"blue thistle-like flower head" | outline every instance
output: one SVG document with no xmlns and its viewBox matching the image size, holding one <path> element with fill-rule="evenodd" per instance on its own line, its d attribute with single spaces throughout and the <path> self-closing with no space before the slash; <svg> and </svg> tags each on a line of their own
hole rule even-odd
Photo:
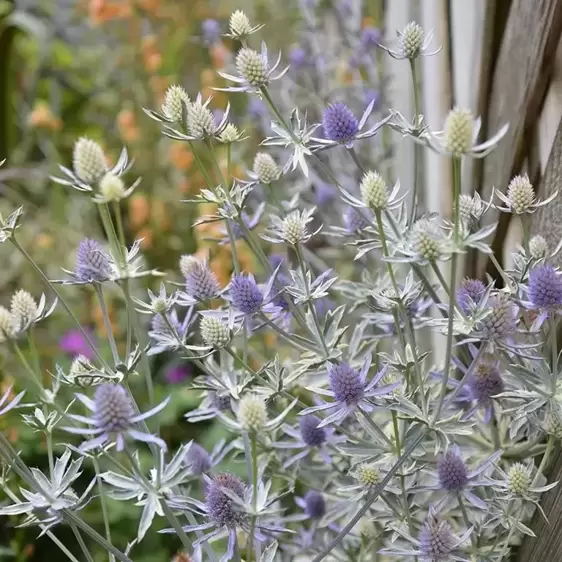
<svg viewBox="0 0 562 562">
<path fill-rule="evenodd" d="M 328 371 L 330 386 L 336 400 L 347 405 L 357 404 L 363 396 L 366 385 L 359 372 L 351 367 L 348 363 L 344 362 L 338 365 L 330 365 Z"/>
<path fill-rule="evenodd" d="M 306 493 L 304 497 L 305 507 L 305 512 L 309 517 L 318 519 L 324 516 L 326 509 L 326 504 L 323 496 L 319 491 L 311 490 Z"/>
<path fill-rule="evenodd" d="M 124 432 L 131 427 L 135 413 L 131 400 L 125 388 L 117 384 L 108 383 L 98 386 L 95 394 L 94 401 L 95 407 L 94 418 L 96 426 L 104 432 L 108 434 Z"/>
<path fill-rule="evenodd" d="M 192 443 L 185 457 L 185 462 L 187 466 L 189 466 L 193 474 L 198 475 L 205 473 L 211 468 L 212 464 L 211 457 L 204 447 L 196 443 Z"/>
<path fill-rule="evenodd" d="M 548 308 L 562 306 L 562 276 L 553 266 L 547 265 L 543 265 L 534 268 L 530 271 L 529 276 L 528 293 L 529 299 L 533 306 L 537 308 Z"/>
<path fill-rule="evenodd" d="M 449 554 L 452 552 L 456 545 L 456 540 L 451 527 L 447 522 L 440 520 L 431 512 L 423 525 L 418 537 L 420 547 L 420 551 L 422 555 L 433 562 L 448 559 Z"/>
<path fill-rule="evenodd" d="M 80 282 L 101 282 L 108 279 L 110 274 L 110 267 L 108 255 L 103 251 L 101 244 L 95 240 L 85 238 L 79 244 L 76 255 L 75 276 Z"/>
<path fill-rule="evenodd" d="M 464 489 L 468 482 L 468 469 L 457 448 L 452 447 L 439 457 L 437 463 L 437 469 L 439 481 L 442 488 L 450 492 L 458 492 Z"/>
<path fill-rule="evenodd" d="M 211 403 L 212 407 L 219 411 L 227 411 L 231 409 L 231 401 L 229 395 L 221 395 L 215 392 L 211 397 Z"/>
<path fill-rule="evenodd" d="M 230 286 L 230 295 L 233 306 L 237 309 L 245 314 L 255 314 L 260 310 L 263 304 L 264 296 L 256 283 L 252 275 L 237 274 L 233 277 Z"/>
<path fill-rule="evenodd" d="M 457 289 L 457 298 L 458 304 L 463 312 L 469 315 L 472 309 L 479 304 L 485 292 L 486 288 L 483 282 L 477 279 L 465 278 L 459 285 Z"/>
<path fill-rule="evenodd" d="M 469 379 L 467 384 L 478 404 L 486 407 L 491 404 L 492 397 L 504 391 L 504 383 L 497 365 L 489 362 L 481 361 L 476 367 L 475 371 Z"/>
<path fill-rule="evenodd" d="M 195 262 L 190 267 L 185 278 L 186 288 L 187 294 L 196 299 L 201 300 L 206 300 L 214 298 L 218 295 L 220 288 L 218 282 L 214 273 L 210 270 L 205 262 Z"/>
<path fill-rule="evenodd" d="M 309 414 L 310 415 L 303 416 L 299 418 L 299 426 L 300 432 L 303 442 L 311 447 L 316 447 L 322 445 L 326 440 L 326 429 L 319 427 L 320 421 L 316 416 Z"/>
<path fill-rule="evenodd" d="M 354 208 L 350 206 L 345 209 L 343 218 L 346 230 L 350 234 L 356 234 L 360 232 L 368 226 L 369 224 L 365 217 Z"/>
<path fill-rule="evenodd" d="M 339 102 L 328 106 L 324 111 L 323 118 L 323 127 L 326 138 L 333 141 L 344 144 L 355 138 L 359 131 L 359 122 L 353 113 L 346 104 Z"/>
<path fill-rule="evenodd" d="M 382 35 L 381 31 L 377 28 L 372 26 L 368 26 L 363 29 L 361 35 L 361 45 L 365 48 L 373 46 L 377 46 L 382 40 Z"/>
<path fill-rule="evenodd" d="M 202 22 L 201 26 L 203 39 L 207 43 L 211 44 L 217 42 L 221 35 L 221 29 L 220 25 L 218 21 L 214 19 L 207 19 Z"/>
<path fill-rule="evenodd" d="M 229 473 L 220 473 L 213 478 L 207 485 L 205 496 L 205 504 L 207 512 L 212 521 L 218 526 L 235 527 L 244 521 L 244 514 L 238 511 L 232 499 L 227 496 L 222 490 L 223 487 L 231 491 L 243 500 L 245 488 L 241 480 L 237 477 Z"/>
<path fill-rule="evenodd" d="M 301 47 L 293 47 L 289 53 L 289 60 L 292 68 L 301 68 L 306 64 L 307 60 L 307 54 L 305 50 Z"/>
</svg>

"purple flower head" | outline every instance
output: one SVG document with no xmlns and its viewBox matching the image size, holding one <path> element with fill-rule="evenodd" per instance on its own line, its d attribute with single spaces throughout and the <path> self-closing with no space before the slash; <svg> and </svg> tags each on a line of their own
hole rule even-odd
<svg viewBox="0 0 562 562">
<path fill-rule="evenodd" d="M 292 48 L 289 53 L 289 60 L 292 68 L 298 69 L 306 65 L 307 61 L 307 55 L 306 51 L 302 48 L 297 46 Z"/>
<path fill-rule="evenodd" d="M 438 476 L 441 487 L 447 491 L 452 492 L 458 492 L 464 489 L 468 483 L 468 470 L 466 465 L 460 455 L 460 453 L 456 447 L 452 447 L 438 458 L 437 465 Z"/>
<path fill-rule="evenodd" d="M 453 533 L 451 526 L 446 522 L 439 520 L 435 514 L 430 513 L 423 526 L 418 536 L 420 554 L 433 562 L 448 559 L 450 554 L 456 547 L 458 542 Z"/>
<path fill-rule="evenodd" d="M 271 266 L 274 270 L 281 266 L 285 259 L 282 255 L 278 254 L 274 254 L 269 256 L 269 262 Z"/>
<path fill-rule="evenodd" d="M 562 305 L 562 276 L 553 266 L 547 265 L 543 265 L 534 268 L 529 272 L 528 294 L 531 304 L 536 308 L 548 308 L 557 307 Z"/>
<path fill-rule="evenodd" d="M 205 495 L 205 504 L 207 512 L 214 524 L 218 527 L 226 526 L 232 528 L 240 525 L 245 519 L 243 514 L 237 510 L 234 502 L 221 490 L 224 488 L 229 490 L 241 499 L 244 497 L 245 486 L 239 478 L 229 473 L 220 473 L 207 483 Z"/>
<path fill-rule="evenodd" d="M 218 282 L 214 273 L 210 270 L 205 262 L 196 262 L 191 267 L 185 279 L 186 291 L 187 294 L 197 300 L 203 301 L 211 299 L 217 296 L 220 290 Z"/>
<path fill-rule="evenodd" d="M 259 119 L 267 115 L 267 108 L 264 102 L 258 97 L 252 96 L 249 101 L 247 106 L 248 116 L 252 119 Z"/>
<path fill-rule="evenodd" d="M 323 496 L 319 491 L 310 490 L 305 494 L 304 499 L 304 508 L 306 515 L 312 518 L 318 519 L 324 516 L 326 509 L 326 504 Z"/>
<path fill-rule="evenodd" d="M 211 397 L 211 406 L 217 410 L 222 412 L 227 411 L 231 409 L 231 400 L 229 395 L 221 395 L 215 392 Z"/>
<path fill-rule="evenodd" d="M 377 28 L 372 26 L 367 26 L 362 30 L 361 35 L 361 46 L 365 48 L 376 46 L 380 43 L 382 39 L 382 35 L 381 31 Z"/>
<path fill-rule="evenodd" d="M 230 286 L 230 295 L 233 306 L 241 312 L 249 315 L 257 313 L 261 309 L 264 300 L 264 296 L 255 281 L 252 275 L 237 274 L 232 278 Z"/>
<path fill-rule="evenodd" d="M 166 372 L 165 377 L 168 382 L 172 384 L 177 384 L 182 382 L 192 374 L 190 366 L 186 365 L 176 365 L 168 368 Z"/>
<path fill-rule="evenodd" d="M 212 465 L 212 461 L 211 457 L 204 447 L 194 442 L 191 445 L 185 457 L 185 463 L 191 470 L 194 475 L 200 475 L 208 471 Z"/>
<path fill-rule="evenodd" d="M 366 382 L 361 376 L 360 372 L 350 367 L 348 363 L 344 362 L 338 365 L 331 364 L 328 369 L 330 387 L 336 400 L 347 405 L 356 404 L 363 398 Z"/>
<path fill-rule="evenodd" d="M 323 182 L 318 181 L 314 186 L 314 193 L 315 203 L 319 206 L 326 206 L 333 202 L 336 198 L 337 194 L 335 189 L 333 185 Z"/>
<path fill-rule="evenodd" d="M 477 279 L 465 278 L 459 285 L 457 289 L 457 298 L 458 304 L 463 312 L 466 314 L 470 314 L 473 308 L 479 304 L 485 292 L 486 288 L 483 282 Z"/>
<path fill-rule="evenodd" d="M 368 226 L 369 224 L 365 217 L 360 213 L 353 207 L 349 206 L 346 209 L 344 213 L 344 222 L 346 230 L 350 234 L 356 234 L 360 232 Z"/>
<path fill-rule="evenodd" d="M 221 29 L 220 25 L 218 21 L 214 19 L 207 19 L 202 22 L 201 27 L 203 39 L 205 43 L 212 44 L 218 41 L 221 35 Z"/>
<path fill-rule="evenodd" d="M 359 122 L 353 113 L 346 104 L 339 102 L 328 106 L 324 111 L 323 118 L 323 127 L 326 138 L 332 141 L 344 144 L 348 143 L 353 140 L 359 131 Z"/>
<path fill-rule="evenodd" d="M 88 441 L 84 442 L 80 448 L 85 451 L 104 446 L 108 443 L 115 441 L 117 452 L 124 449 L 126 436 L 138 441 L 153 443 L 165 450 L 167 445 L 161 438 L 139 431 L 135 428 L 135 424 L 148 418 L 163 410 L 168 403 L 169 399 L 164 401 L 144 414 L 137 414 L 127 390 L 119 384 L 107 383 L 97 387 L 93 400 L 82 394 L 75 395 L 93 414 L 89 417 L 68 414 L 70 418 L 82 423 L 87 423 L 93 428 L 69 427 L 63 428 L 68 432 L 91 437 Z"/>
<path fill-rule="evenodd" d="M 68 354 L 73 358 L 82 355 L 88 359 L 93 360 L 95 356 L 93 351 L 87 342 L 86 339 L 80 330 L 72 329 L 68 331 L 60 338 L 59 343 L 60 349 L 64 352 Z"/>
<path fill-rule="evenodd" d="M 307 415 L 299 418 L 299 428 L 302 439 L 305 444 L 311 447 L 317 447 L 323 444 L 326 440 L 326 429 L 319 427 L 320 421 L 315 415 Z"/>
<path fill-rule="evenodd" d="M 496 364 L 483 361 L 479 362 L 467 383 L 468 387 L 479 406 L 488 407 L 491 405 L 494 396 L 504 391 L 504 383 L 501 376 L 499 368 Z"/>
<path fill-rule="evenodd" d="M 85 238 L 80 242 L 77 250 L 75 270 L 74 274 L 77 280 L 84 283 L 95 282 L 101 282 L 107 280 L 110 275 L 110 266 L 108 257 L 103 250 L 101 244 L 97 241 Z"/>
</svg>

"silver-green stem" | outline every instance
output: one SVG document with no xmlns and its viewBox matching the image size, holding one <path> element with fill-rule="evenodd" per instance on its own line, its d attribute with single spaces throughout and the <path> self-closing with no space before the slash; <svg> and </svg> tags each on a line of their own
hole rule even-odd
<svg viewBox="0 0 562 562">
<path fill-rule="evenodd" d="M 417 143 L 414 143 L 414 178 L 412 200 L 409 216 L 408 224 L 411 226 L 417 214 L 417 210 L 419 202 L 419 191 L 421 168 L 422 146 Z M 414 97 L 414 105 L 415 115 L 414 119 L 417 121 L 418 117 L 421 113 L 421 105 L 419 97 L 419 92 L 417 80 L 416 63 L 416 59 L 410 59 L 410 65 Z"/>
<path fill-rule="evenodd" d="M 467 510 L 461 495 L 458 493 L 457 497 L 460 509 L 462 514 L 463 520 L 469 530 L 472 526 L 472 525 L 468 516 Z M 477 544 L 475 535 L 471 532 L 470 538 L 471 542 L 472 552 L 474 554 L 477 548 Z"/>
<path fill-rule="evenodd" d="M 94 562 L 94 561 L 81 535 L 79 530 L 73 522 L 70 522 L 70 526 L 84 555 L 88 562 Z"/>
<path fill-rule="evenodd" d="M 252 483 L 253 490 L 252 491 L 252 513 L 250 525 L 250 532 L 248 538 L 248 542 L 246 554 L 246 559 L 250 560 L 252 556 L 256 518 L 257 505 L 258 467 L 257 437 L 255 432 L 251 432 L 249 436 L 250 437 L 251 453 L 251 461 Z"/>
<path fill-rule="evenodd" d="M 112 543 L 110 525 L 108 515 L 106 499 L 105 493 L 102 482 L 100 468 L 99 463 L 96 456 L 92 456 L 95 471 L 98 490 L 102 512 L 104 524 L 105 533 L 107 541 L 111 544 Z M 110 562 L 114 562 L 115 558 L 113 554 L 109 552 L 109 558 Z"/>
<path fill-rule="evenodd" d="M 104 325 L 112 354 L 114 363 L 117 366 L 120 362 L 119 355 L 109 316 L 102 289 L 100 284 L 96 283 L 94 285 L 95 290 L 100 306 L 102 314 Z"/>
<path fill-rule="evenodd" d="M 435 261 L 431 260 L 430 265 L 435 274 L 437 278 L 444 290 L 447 296 L 449 296 L 450 292 L 449 287 L 440 270 L 438 266 Z"/>
</svg>

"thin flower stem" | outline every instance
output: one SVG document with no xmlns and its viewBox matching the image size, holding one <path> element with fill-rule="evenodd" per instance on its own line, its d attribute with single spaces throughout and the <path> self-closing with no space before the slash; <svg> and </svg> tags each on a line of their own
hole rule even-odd
<svg viewBox="0 0 562 562">
<path fill-rule="evenodd" d="M 250 528 L 250 532 L 248 538 L 248 543 L 246 553 L 246 559 L 251 561 L 253 548 L 255 527 L 256 525 L 257 497 L 258 475 L 258 464 L 257 441 L 257 437 L 255 432 L 251 432 L 250 436 L 251 462 L 252 484 L 252 508 L 253 512 L 251 517 Z"/>
<path fill-rule="evenodd" d="M 105 533 L 107 541 L 111 544 L 112 543 L 110 526 L 109 521 L 106 500 L 105 494 L 101 477 L 100 469 L 99 464 L 97 457 L 93 456 L 92 458 L 95 471 L 98 490 L 102 512 L 104 524 Z M 115 558 L 113 554 L 109 552 L 109 558 L 110 562 L 114 562 Z"/>
<path fill-rule="evenodd" d="M 94 286 L 99 303 L 102 314 L 104 325 L 115 365 L 118 365 L 120 362 L 119 354 L 117 348 L 108 312 L 103 294 L 103 291 L 100 284 L 96 283 L 95 282 Z"/>
<path fill-rule="evenodd" d="M 549 314 L 548 322 L 549 326 L 549 334 L 551 357 L 551 367 L 552 387 L 552 391 L 554 395 L 556 392 L 556 387 L 559 373 L 558 370 L 558 356 L 557 335 L 557 331 L 556 320 L 551 312 Z"/>
<path fill-rule="evenodd" d="M 174 528 L 182 544 L 187 550 L 189 552 L 191 552 L 192 544 L 175 515 L 168 505 L 166 500 L 162 499 L 161 503 L 164 513 L 166 517 L 170 523 Z"/>
<path fill-rule="evenodd" d="M 353 161 L 360 172 L 364 175 L 366 172 L 360 161 L 360 160 L 354 148 L 352 147 L 348 149 L 349 154 L 350 154 Z"/>
<path fill-rule="evenodd" d="M 121 246 L 111 217 L 111 214 L 108 203 L 98 205 L 98 208 L 106 236 L 110 245 L 111 252 L 115 261 L 117 264 L 120 274 L 125 266 L 125 248 Z"/>
<path fill-rule="evenodd" d="M 317 350 L 312 342 L 308 343 L 301 343 L 295 339 L 292 335 L 286 332 L 280 328 L 265 315 L 266 314 L 260 313 L 260 318 L 280 336 L 289 343 L 297 348 L 301 351 L 306 352 L 311 351 L 316 354 L 318 350 Z"/>
<path fill-rule="evenodd" d="M 510 279 L 507 275 L 504 270 L 499 263 L 497 259 L 493 253 L 492 252 L 489 256 L 490 260 L 502 278 L 503 282 L 504 282 L 505 286 L 511 289 L 512 287 L 512 283 Z"/>
<path fill-rule="evenodd" d="M 416 216 L 419 202 L 419 191 L 421 168 L 422 147 L 416 142 L 414 144 L 414 178 L 412 198 L 412 203 L 409 214 L 408 223 L 411 226 Z M 410 67 L 412 80 L 414 99 L 414 107 L 415 115 L 414 119 L 417 121 L 418 117 L 421 113 L 421 105 L 419 97 L 419 90 L 417 81 L 416 60 L 414 59 L 410 59 Z"/>
<path fill-rule="evenodd" d="M 409 530 L 413 535 L 414 530 L 408 499 L 404 475 L 400 473 L 399 477 L 401 490 L 402 494 L 403 506 L 407 521 Z M 400 458 L 401 452 L 401 443 L 400 432 L 397 415 L 395 411 L 392 411 L 392 421 L 395 440 L 395 446 L 394 448 L 397 458 Z"/>
<path fill-rule="evenodd" d="M 241 562 L 240 549 L 238 543 L 238 537 L 236 537 L 235 541 L 233 557 L 233 561 L 236 562 Z"/>
<path fill-rule="evenodd" d="M 45 433 L 47 448 L 48 458 L 49 470 L 51 481 L 55 480 L 54 479 L 54 458 L 53 447 L 52 432 L 47 430 Z"/>
<path fill-rule="evenodd" d="M 85 339 L 90 348 L 100 362 L 109 372 L 113 372 L 113 369 L 107 364 L 74 314 L 53 283 L 48 278 L 20 244 L 16 239 L 15 236 L 10 237 L 10 240 L 15 247 L 32 266 L 46 284 L 53 292 L 63 307 L 69 315 Z"/>
<path fill-rule="evenodd" d="M 437 278 L 444 290 L 447 296 L 451 295 L 450 294 L 450 289 L 439 268 L 435 261 L 431 261 L 430 264 Z"/>
<path fill-rule="evenodd" d="M 67 548 L 51 531 L 47 531 L 46 534 L 53 542 L 68 558 L 71 562 L 79 562 L 79 561 Z"/>
<path fill-rule="evenodd" d="M 325 559 L 334 548 L 339 545 L 344 538 L 355 526 L 357 523 L 369 509 L 372 504 L 379 496 L 389 482 L 400 468 L 408 459 L 411 454 L 423 439 L 426 432 L 422 430 L 415 440 L 405 449 L 404 453 L 390 469 L 386 475 L 382 480 L 368 496 L 363 506 L 358 510 L 354 516 L 348 523 L 323 551 L 312 560 L 312 562 L 320 562 Z"/>
<path fill-rule="evenodd" d="M 119 201 L 113 201 L 113 209 L 115 217 L 117 227 L 117 231 L 118 239 L 122 248 L 126 248 L 126 241 L 125 234 L 122 217 L 121 207 Z"/>
<path fill-rule="evenodd" d="M 499 451 L 502 447 L 502 443 L 501 436 L 499 430 L 499 420 L 493 402 L 490 407 L 492 411 L 492 417 L 490 425 L 493 445 L 494 446 L 494 450 Z"/>
<path fill-rule="evenodd" d="M 8 340 L 10 348 L 15 351 L 26 372 L 27 372 L 29 376 L 24 378 L 29 381 L 30 381 L 32 385 L 36 387 L 38 397 L 41 396 L 43 391 L 43 386 L 37 378 L 35 371 L 31 367 L 22 352 L 18 345 L 15 341 Z"/>
<path fill-rule="evenodd" d="M 395 450 L 395 445 L 381 429 L 372 419 L 369 414 L 361 409 L 359 409 L 363 418 L 374 431 L 378 435 L 379 435 L 391 450 Z"/>
<path fill-rule="evenodd" d="M 79 530 L 74 523 L 70 522 L 70 526 L 84 555 L 88 562 L 94 562 L 93 558 L 90 553 L 81 535 Z"/>
<path fill-rule="evenodd" d="M 468 516 L 467 510 L 461 495 L 458 493 L 457 497 L 459 505 L 465 525 L 467 526 L 467 530 L 471 528 L 472 526 Z M 473 555 L 476 552 L 477 546 L 476 538 L 472 532 L 470 536 L 472 551 Z"/>
<path fill-rule="evenodd" d="M 523 246 L 527 255 L 529 254 L 529 243 L 531 235 L 531 226 L 530 215 L 526 214 L 521 214 L 520 217 L 521 222 L 523 231 Z"/>
<path fill-rule="evenodd" d="M 260 88 L 260 91 L 266 103 L 277 118 L 285 130 L 291 137 L 294 142 L 300 144 L 300 140 L 295 137 L 294 133 L 291 128 L 290 128 L 273 101 L 266 87 L 265 86 Z"/>
<path fill-rule="evenodd" d="M 537 485 L 540 478 L 544 473 L 548 465 L 549 460 L 551 455 L 555 448 L 556 442 L 556 438 L 551 435 L 548 438 L 546 448 L 532 483 L 531 488 L 535 487 Z"/>
</svg>

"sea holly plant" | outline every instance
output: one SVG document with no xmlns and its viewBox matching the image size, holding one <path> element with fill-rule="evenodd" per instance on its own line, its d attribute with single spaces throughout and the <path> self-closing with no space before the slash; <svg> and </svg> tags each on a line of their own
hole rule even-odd
<svg viewBox="0 0 562 562">
<path fill-rule="evenodd" d="M 550 261 L 557 251 L 538 235 L 530 238 L 527 216 L 552 200 L 537 201 L 528 178 L 521 176 L 498 188 L 490 202 L 463 193 L 460 170 L 464 158 L 483 158 L 502 141 L 506 125 L 488 139 L 479 138 L 479 123 L 467 109 L 453 108 L 438 132 L 425 125 L 417 97 L 414 125 L 384 106 L 383 53 L 410 64 L 414 85 L 419 56 L 439 56 L 429 45 L 431 34 L 412 21 L 398 35 L 398 47 L 372 50 L 388 44 L 378 28 L 361 28 L 361 15 L 344 1 L 326 10 L 303 0 L 299 44 L 270 64 L 267 47 L 255 38 L 261 29 L 239 9 L 231 17 L 227 36 L 235 40 L 220 76 L 236 85 L 224 88 L 231 96 L 245 96 L 253 115 L 261 114 L 261 144 L 233 174 L 231 146 L 250 140 L 239 132 L 235 110 L 214 115 L 212 98 L 178 85 L 169 86 L 161 107 L 143 108 L 165 136 L 187 145 L 206 186 L 183 206 L 188 217 L 194 208 L 205 207 L 194 223 L 215 226 L 213 242 L 233 255 L 229 279 L 217 276 L 205 256 L 184 254 L 168 277 L 149 266 L 138 240 L 126 244 L 121 205 L 140 184 L 125 185 L 132 165 L 125 152 L 111 169 L 100 145 L 90 138 L 77 139 L 71 168 L 61 164 L 61 185 L 78 190 L 99 212 L 106 239 L 84 238 L 58 281 L 37 266 L 19 239 L 26 222 L 24 208 L 1 221 L 1 242 L 28 261 L 48 292 L 38 299 L 22 288 L 0 310 L 0 342 L 13 365 L 14 384 L 0 400 L 0 415 L 43 436 L 48 457 L 44 467 L 29 466 L 8 433 L 0 432 L 1 487 L 6 495 L 0 513 L 52 540 L 68 559 L 93 561 L 101 548 L 112 560 L 135 561 L 150 536 L 180 550 L 175 560 L 255 562 L 416 560 L 505 561 L 524 535 L 531 535 L 530 522 L 544 492 L 558 485 L 548 480 L 551 456 L 562 433 L 561 370 L 557 334 L 562 304 L 562 274 Z M 433 150 L 452 161 L 453 184 L 438 186 L 453 193 L 449 219 L 425 211 L 417 173 L 411 185 L 401 184 L 393 168 L 388 130 L 399 130 L 416 151 Z M 59 313 L 66 312 L 82 344 L 69 366 L 48 367 L 36 347 L 36 325 L 50 325 Z M 490 237 L 496 225 L 480 227 L 480 220 L 491 207 L 519 216 L 525 226 L 522 244 L 515 249 L 513 270 L 503 270 L 493 255 Z M 215 443 L 172 440 L 167 417 L 188 386 L 197 403 L 179 412 L 186 425 L 204 422 L 222 431 Z M 106 333 L 106 346 L 99 346 L 69 306 L 69 294 L 88 290 L 98 302 Z M 166 356 L 193 369 L 195 377 L 169 386 L 164 396 L 154 391 L 157 361 Z M 486 255 L 498 271 L 493 278 L 461 278 L 461 258 L 470 250 Z M 108 500 L 121 502 L 137 521 L 126 539 L 112 531 Z M 202 34 L 207 45 L 218 41 L 219 23 L 207 22 Z M 341 84 L 334 79 L 340 61 L 348 60 L 350 79 Z M 58 537 L 61 526 L 69 526 L 77 542 L 72 548 Z M 109 297 L 119 300 L 118 331 L 108 306 Z M 100 529 L 89 524 L 91 510 L 99 511 Z M 441 333 L 440 348 L 430 346 L 433 333 Z"/>
</svg>

